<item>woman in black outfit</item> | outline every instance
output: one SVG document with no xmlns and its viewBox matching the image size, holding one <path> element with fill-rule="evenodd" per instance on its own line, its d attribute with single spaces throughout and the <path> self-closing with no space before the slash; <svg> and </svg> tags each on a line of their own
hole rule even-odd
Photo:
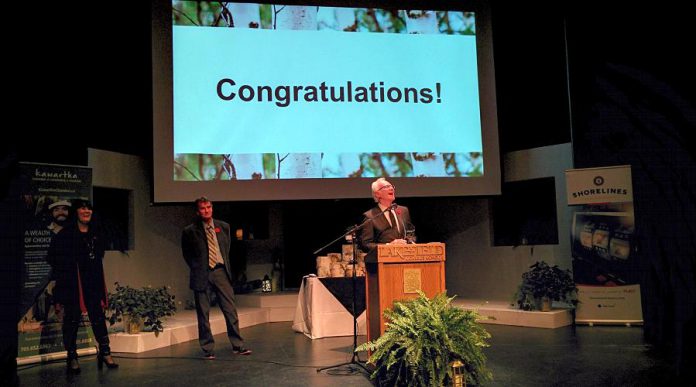
<svg viewBox="0 0 696 387">
<path fill-rule="evenodd" d="M 74 219 L 52 239 L 50 250 L 47 259 L 53 270 L 53 277 L 56 281 L 54 296 L 57 311 L 63 310 L 63 344 L 68 354 L 67 361 L 67 372 L 72 373 L 80 373 L 80 366 L 77 358 L 76 343 L 78 329 L 82 313 L 87 311 L 95 339 L 99 342 L 98 369 L 105 363 L 109 369 L 118 367 L 111 356 L 104 312 L 107 299 L 102 261 L 105 253 L 104 236 L 92 221 L 92 206 L 89 201 L 78 200 L 73 203 Z"/>
</svg>

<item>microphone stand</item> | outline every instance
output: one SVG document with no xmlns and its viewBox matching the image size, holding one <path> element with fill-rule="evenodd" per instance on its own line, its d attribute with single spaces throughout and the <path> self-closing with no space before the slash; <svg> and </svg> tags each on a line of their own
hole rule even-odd
<svg viewBox="0 0 696 387">
<path fill-rule="evenodd" d="M 316 250 L 313 254 L 314 256 L 329 246 L 341 239 L 350 237 L 353 255 L 351 262 L 353 270 L 352 277 L 352 306 L 351 304 L 353 320 L 353 341 L 352 356 L 349 362 L 342 363 L 317 369 L 317 373 L 324 370 L 352 364 L 357 365 L 369 375 L 371 373 L 366 366 L 360 362 L 356 352 L 357 344 L 357 317 L 355 309 L 356 301 L 356 274 L 357 252 L 356 240 L 357 238 L 357 231 L 376 218 L 385 212 L 389 211 L 396 206 L 392 205 L 375 216 L 367 218 L 359 225 L 355 225 L 349 228 L 345 233 L 324 246 Z"/>
</svg>

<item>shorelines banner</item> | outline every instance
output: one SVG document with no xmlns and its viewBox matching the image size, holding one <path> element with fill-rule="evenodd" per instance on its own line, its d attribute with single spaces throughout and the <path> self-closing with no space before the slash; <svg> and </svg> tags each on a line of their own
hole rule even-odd
<svg viewBox="0 0 696 387">
<path fill-rule="evenodd" d="M 51 269 L 46 260 L 52 237 L 62 229 L 70 211 L 71 200 L 80 199 L 91 200 L 92 170 L 87 167 L 30 163 L 20 163 L 21 173 L 23 177 L 22 198 L 24 208 L 22 212 L 25 216 L 23 269 L 20 310 L 22 318 L 18 323 L 19 337 L 19 350 L 18 357 L 23 357 L 63 351 L 61 327 L 61 322 L 55 312 L 52 295 Z M 78 348 L 84 348 L 92 343 L 91 329 L 88 334 L 84 328 L 78 332 Z"/>
<path fill-rule="evenodd" d="M 571 246 L 574 279 L 579 290 L 578 295 L 579 304 L 576 314 L 576 323 L 637 324 L 642 323 L 641 299 L 634 239 L 635 225 L 630 166 L 610 167 L 566 170 L 568 205 L 576 205 L 571 230 Z"/>
<path fill-rule="evenodd" d="M 610 167 L 566 170 L 567 192 L 568 205 L 607 203 L 628 202 L 633 202 L 631 174 L 630 166 L 618 166 Z"/>
</svg>

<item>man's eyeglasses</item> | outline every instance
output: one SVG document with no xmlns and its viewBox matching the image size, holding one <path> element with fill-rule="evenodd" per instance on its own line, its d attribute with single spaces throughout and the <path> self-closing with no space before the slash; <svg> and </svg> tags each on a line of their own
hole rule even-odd
<svg viewBox="0 0 696 387">
<path fill-rule="evenodd" d="M 393 189 L 397 188 L 394 185 L 390 184 L 386 185 L 385 185 L 379 188 L 378 191 L 382 191 L 382 190 L 391 188 Z"/>
</svg>

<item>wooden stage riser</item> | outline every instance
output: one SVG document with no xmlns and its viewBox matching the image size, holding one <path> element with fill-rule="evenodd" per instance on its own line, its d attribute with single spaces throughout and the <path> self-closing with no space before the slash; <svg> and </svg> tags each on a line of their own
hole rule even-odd
<svg viewBox="0 0 696 387">
<path fill-rule="evenodd" d="M 181 311 L 165 322 L 165 331 L 156 337 L 151 331 L 130 335 L 122 333 L 114 333 L 110 334 L 112 351 L 116 352 L 137 353 L 198 339 L 195 311 Z M 556 309 L 549 312 L 530 312 L 518 310 L 503 302 L 491 303 L 485 301 L 455 299 L 452 305 L 468 310 L 475 310 L 483 316 L 490 316 L 495 319 L 480 321 L 487 324 L 497 324 L 539 328 L 556 328 L 569 325 L 573 322 L 570 313 L 567 309 Z M 287 292 L 282 294 L 258 295 L 238 295 L 240 328 L 271 322 L 293 321 L 298 296 L 297 292 Z M 214 334 L 224 333 L 226 329 L 224 319 L 217 307 L 211 310 L 211 328 Z M 388 295 L 402 299 L 414 298 L 415 294 L 400 294 L 393 288 Z M 438 288 L 426 287 L 426 294 L 431 297 L 438 293 Z M 247 306 L 249 305 L 265 305 L 266 307 Z M 385 270 L 396 270 L 391 267 Z M 372 329 L 378 329 L 376 324 Z M 295 334 L 289 330 L 288 334 Z M 383 323 L 382 319 L 376 321 Z"/>
</svg>

